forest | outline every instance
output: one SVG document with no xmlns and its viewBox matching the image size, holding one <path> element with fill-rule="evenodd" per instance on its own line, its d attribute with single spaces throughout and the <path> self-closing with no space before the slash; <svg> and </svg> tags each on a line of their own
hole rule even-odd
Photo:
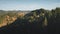
<svg viewBox="0 0 60 34">
<path fill-rule="evenodd" d="M 6 25 L 3 26 L 0 26 L 0 33 L 5 34 L 6 33 L 6 34 L 60 34 L 60 7 L 57 7 L 58 8 L 52 9 L 52 10 L 47 10 L 42 8 L 41 9 L 32 10 L 32 11 L 3 11 L 3 10 L 0 10 L 0 24 L 2 24 L 2 23 L 6 23 Z M 15 20 L 12 19 L 14 18 Z M 5 18 L 7 16 L 7 18 Z M 6 19 L 5 21 L 4 19 Z M 14 17 L 12 18 L 12 17 Z M 4 21 L 3 20 L 4 20 Z M 6 21 L 6 22 L 5 22 Z"/>
</svg>

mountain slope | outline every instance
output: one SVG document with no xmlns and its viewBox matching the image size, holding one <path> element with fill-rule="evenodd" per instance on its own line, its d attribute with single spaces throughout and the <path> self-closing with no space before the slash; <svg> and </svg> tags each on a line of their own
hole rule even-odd
<svg viewBox="0 0 60 34">
<path fill-rule="evenodd" d="M 13 23 L 9 25 L 7 23 L 7 26 L 3 27 L 0 29 L 1 33 L 7 33 L 8 31 L 8 34 L 10 33 L 11 34 L 18 34 L 16 33 L 21 34 L 59 34 L 60 32 L 60 17 L 59 19 L 60 15 L 60 9 L 58 8 L 55 9 L 50 11 L 49 11 L 42 9 L 32 11 L 29 13 L 25 15 L 23 16 L 25 17 L 18 17 Z"/>
</svg>

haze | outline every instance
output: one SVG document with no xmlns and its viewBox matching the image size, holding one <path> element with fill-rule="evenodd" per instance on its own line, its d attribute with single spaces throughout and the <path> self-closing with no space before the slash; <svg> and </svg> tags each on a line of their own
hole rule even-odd
<svg viewBox="0 0 60 34">
<path fill-rule="evenodd" d="M 50 9 L 48 10 L 53 9 L 57 7 L 60 7 L 60 0 L 0 0 L 0 10 L 33 10 L 42 8 L 46 9 Z"/>
</svg>

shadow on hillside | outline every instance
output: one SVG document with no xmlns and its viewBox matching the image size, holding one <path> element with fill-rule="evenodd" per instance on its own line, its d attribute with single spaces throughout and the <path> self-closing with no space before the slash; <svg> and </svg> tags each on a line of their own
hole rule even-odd
<svg viewBox="0 0 60 34">
<path fill-rule="evenodd" d="M 59 34 L 60 33 L 60 29 L 59 26 L 60 26 L 59 22 L 56 18 L 56 21 L 58 21 L 56 24 L 55 20 L 54 22 L 52 17 L 52 21 L 50 18 L 48 21 L 48 27 L 44 27 L 43 29 L 42 25 L 41 25 L 43 20 L 39 22 L 29 23 L 31 22 L 26 21 L 23 23 L 21 23 L 21 19 L 17 18 L 19 19 L 16 20 L 11 24 L 7 26 L 0 28 L 0 33 L 6 34 L 4 33 L 9 34 Z"/>
<path fill-rule="evenodd" d="M 14 33 L 12 34 L 42 34 L 47 33 L 47 31 L 45 27 L 46 32 L 45 30 L 44 32 L 44 28 L 42 26 L 43 18 L 41 21 L 37 22 L 35 21 L 34 23 L 30 23 L 30 22 L 26 20 L 26 21 L 23 22 L 25 23 L 21 23 L 22 20 L 18 18 L 17 20 L 16 20 L 11 24 L 1 28 L 0 30 L 1 32 L 0 33 L 5 33 L 10 34 Z"/>
</svg>

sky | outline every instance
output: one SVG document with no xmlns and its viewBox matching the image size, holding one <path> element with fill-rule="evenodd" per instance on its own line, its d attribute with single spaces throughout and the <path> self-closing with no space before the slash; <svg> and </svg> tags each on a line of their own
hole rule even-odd
<svg viewBox="0 0 60 34">
<path fill-rule="evenodd" d="M 57 7 L 60 7 L 60 0 L 0 0 L 0 10 L 33 10 L 42 8 L 46 9 L 50 9 L 48 10 L 53 9 Z"/>
</svg>

